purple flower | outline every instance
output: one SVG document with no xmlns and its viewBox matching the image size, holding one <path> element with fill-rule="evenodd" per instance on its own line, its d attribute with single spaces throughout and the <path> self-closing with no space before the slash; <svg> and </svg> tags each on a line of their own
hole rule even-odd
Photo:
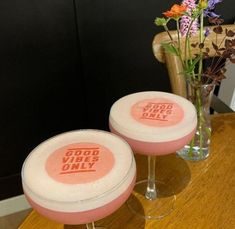
<svg viewBox="0 0 235 229">
<path fill-rule="evenodd" d="M 219 15 L 214 12 L 215 6 L 216 4 L 221 2 L 224 0 L 208 0 L 208 6 L 204 11 L 204 16 L 211 17 L 220 17 L 220 15 Z"/>
<path fill-rule="evenodd" d="M 191 11 L 196 8 L 196 5 L 195 0 L 183 0 L 182 3 L 182 4 L 187 6 L 187 9 Z"/>
<path fill-rule="evenodd" d="M 205 29 L 204 36 L 207 37 L 208 37 L 210 33 L 210 29 L 208 27 Z"/>
<path fill-rule="evenodd" d="M 195 35 L 198 29 L 198 21 L 197 19 L 192 22 L 192 18 L 189 16 L 193 13 L 192 12 L 196 7 L 196 5 L 195 0 L 183 0 L 182 4 L 186 5 L 187 7 L 187 11 L 188 15 L 184 15 L 181 17 L 180 24 L 180 32 L 182 36 L 186 36 L 187 33 L 190 28 L 189 35 Z M 191 28 L 190 26 L 191 24 Z"/>
</svg>

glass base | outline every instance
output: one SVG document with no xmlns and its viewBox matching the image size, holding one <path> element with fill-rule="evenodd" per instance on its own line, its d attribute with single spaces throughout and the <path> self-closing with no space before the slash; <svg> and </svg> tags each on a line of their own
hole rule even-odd
<svg viewBox="0 0 235 229">
<path fill-rule="evenodd" d="M 145 194 L 147 186 L 147 180 L 145 180 L 137 182 L 135 186 L 131 196 L 130 197 L 127 201 L 127 205 L 131 211 L 137 215 L 146 219 L 160 219 L 169 214 L 173 210 L 176 197 L 171 187 L 162 182 L 158 181 L 155 181 L 155 183 L 157 191 L 157 198 L 153 200 L 150 200 L 145 197 Z"/>
<path fill-rule="evenodd" d="M 106 227 L 93 225 L 88 225 L 87 223 L 86 228 L 83 229 L 108 229 Z"/>
<path fill-rule="evenodd" d="M 81 228 L 86 229 L 107 229 L 107 227 L 99 226 L 94 225 L 96 224 L 89 223 L 85 225 L 84 226 L 84 227 L 80 225 L 64 225 L 64 229 L 77 229 Z"/>
<path fill-rule="evenodd" d="M 94 226 L 94 229 L 108 229 L 106 227 L 100 226 Z M 85 228 L 87 229 L 87 227 Z"/>
<path fill-rule="evenodd" d="M 101 226 L 97 226 L 93 223 L 88 223 L 90 224 L 86 224 L 86 229 L 108 229 L 105 227 Z"/>
<path fill-rule="evenodd" d="M 200 148 L 196 146 L 191 149 L 190 150 L 190 146 L 186 145 L 188 146 L 186 146 L 180 150 L 177 151 L 177 154 L 182 158 L 186 160 L 192 161 L 196 161 L 205 160 L 209 155 L 209 150 L 208 146 L 207 148 L 202 148 L 200 152 Z"/>
</svg>

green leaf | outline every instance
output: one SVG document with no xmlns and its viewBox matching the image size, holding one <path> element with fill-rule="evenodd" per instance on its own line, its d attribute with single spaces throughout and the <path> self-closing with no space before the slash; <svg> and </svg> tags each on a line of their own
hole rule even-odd
<svg viewBox="0 0 235 229">
<path fill-rule="evenodd" d="M 175 54 L 173 55 L 179 56 L 179 52 L 178 48 L 176 48 L 173 44 L 167 43 L 163 43 L 161 44 L 165 51 L 168 53 Z"/>
<path fill-rule="evenodd" d="M 196 65 L 199 61 L 201 58 L 199 54 L 195 59 L 194 58 L 192 62 L 190 61 L 188 61 L 188 66 L 185 70 L 186 75 L 187 74 L 191 74 L 194 70 Z"/>
</svg>

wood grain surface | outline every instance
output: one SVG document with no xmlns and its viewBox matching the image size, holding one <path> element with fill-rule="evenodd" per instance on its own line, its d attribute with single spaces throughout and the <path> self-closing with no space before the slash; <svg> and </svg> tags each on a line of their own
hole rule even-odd
<svg viewBox="0 0 235 229">
<path fill-rule="evenodd" d="M 146 220 L 134 215 L 125 204 L 113 214 L 100 221 L 96 222 L 96 226 L 104 226 L 111 229 L 159 229 L 231 229 L 235 228 L 235 112 L 228 114 L 220 114 L 212 116 L 212 129 L 211 152 L 209 158 L 203 161 L 197 162 L 191 162 L 185 161 L 174 154 L 166 156 L 157 157 L 156 173 L 157 179 L 171 185 L 175 192 L 176 198 L 174 209 L 168 216 L 160 220 Z M 48 220 L 34 211 L 32 211 L 19 228 L 22 229 L 45 229 L 76 228 L 80 229 L 85 228 L 85 225 L 73 226 L 65 226 Z M 136 155 L 138 173 L 138 181 L 147 177 L 147 156 Z"/>
</svg>

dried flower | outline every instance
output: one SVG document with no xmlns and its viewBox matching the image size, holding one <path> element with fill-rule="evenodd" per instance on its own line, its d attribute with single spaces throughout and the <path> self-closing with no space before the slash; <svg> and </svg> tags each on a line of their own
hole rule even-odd
<svg viewBox="0 0 235 229">
<path fill-rule="evenodd" d="M 212 24 L 219 25 L 221 24 L 225 21 L 224 20 L 218 17 L 209 17 L 208 21 L 210 21 L 208 22 Z"/>
</svg>

